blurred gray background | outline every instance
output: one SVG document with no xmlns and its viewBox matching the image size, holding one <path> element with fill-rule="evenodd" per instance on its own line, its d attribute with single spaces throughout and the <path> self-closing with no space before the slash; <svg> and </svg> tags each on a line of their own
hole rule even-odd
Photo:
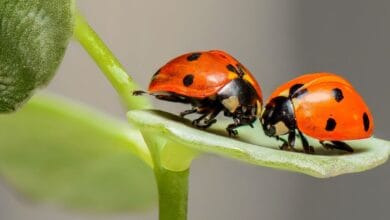
<svg viewBox="0 0 390 220">
<path fill-rule="evenodd" d="M 372 110 L 376 121 L 376 136 L 390 139 L 389 95 L 390 33 L 390 1 L 336 0 L 319 1 L 311 0 L 200 0 L 194 1 L 172 0 L 159 1 L 145 0 L 79 0 L 78 4 L 91 24 L 122 62 L 128 71 L 142 86 L 146 87 L 152 73 L 170 59 L 185 52 L 220 48 L 232 54 L 251 70 L 260 82 L 266 97 L 278 85 L 300 74 L 317 71 L 327 71 L 339 73 L 348 78 L 362 95 Z M 390 219 L 390 163 L 364 173 L 346 175 L 329 179 L 317 179 L 304 175 L 255 166 L 212 156 L 204 156 L 193 163 L 190 181 L 189 208 L 189 219 L 223 219 L 227 220 L 246 219 L 269 219 L 273 220 L 292 219 L 355 219 Z M 48 90 L 79 100 L 117 117 L 125 118 L 114 91 L 96 66 L 76 42 L 71 42 L 63 63 Z M 109 215 L 101 216 L 78 213 L 51 206 L 31 203 L 15 195 L 4 183 L 0 188 L 0 220 L 39 219 L 81 220 L 104 219 L 116 220 L 127 219 L 157 219 L 157 209 L 147 213 Z M 168 111 L 171 105 L 155 101 L 155 105 Z"/>
</svg>

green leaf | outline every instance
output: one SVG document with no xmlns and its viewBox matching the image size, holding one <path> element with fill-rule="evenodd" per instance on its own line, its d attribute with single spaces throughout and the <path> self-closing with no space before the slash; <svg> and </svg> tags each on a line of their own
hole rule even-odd
<svg viewBox="0 0 390 220">
<path fill-rule="evenodd" d="M 21 1 L 11 0 L 0 0 L 0 112 L 10 112 L 14 111 L 24 103 L 31 95 L 33 91 L 37 88 L 47 84 L 60 64 L 73 31 L 73 22 L 74 0 L 25 0 Z"/>
<path fill-rule="evenodd" d="M 69 207 L 102 211 L 111 211 L 141 209 L 149 207 L 156 203 L 156 185 L 152 170 L 144 161 L 151 165 L 151 157 L 139 131 L 130 128 L 127 123 L 114 120 L 105 115 L 98 113 L 75 104 L 56 98 L 38 95 L 33 97 L 26 107 L 14 114 L 0 116 L 0 173 L 8 182 L 18 190 L 34 200 L 59 203 Z"/>
<path fill-rule="evenodd" d="M 390 153 L 390 142 L 374 138 L 356 141 L 347 142 L 354 148 L 355 152 L 351 154 L 342 152 L 335 150 L 326 150 L 316 144 L 311 138 L 310 142 L 315 148 L 317 154 L 311 155 L 302 153 L 283 151 L 278 149 L 281 143 L 272 138 L 266 137 L 257 121 L 254 129 L 247 126 L 239 129 L 239 138 L 235 138 L 227 137 L 225 129 L 227 123 L 219 123 L 206 131 L 197 129 L 192 126 L 189 120 L 183 119 L 171 114 L 155 110 L 134 110 L 127 113 L 129 121 L 135 124 L 143 130 L 154 133 L 156 137 L 165 137 L 166 141 L 177 148 L 186 148 L 194 152 L 189 155 L 188 150 L 183 154 L 180 155 L 176 154 L 174 163 L 161 157 L 161 164 L 166 168 L 170 170 L 181 171 L 188 169 L 189 163 L 181 163 L 176 161 L 188 161 L 195 157 L 197 152 L 213 153 L 219 155 L 244 161 L 253 164 L 287 170 L 298 172 L 321 178 L 329 177 L 347 173 L 364 171 L 375 167 L 383 163 L 387 160 Z M 161 155 L 164 155 L 164 151 L 172 148 L 170 146 L 166 149 L 161 147 Z"/>
</svg>

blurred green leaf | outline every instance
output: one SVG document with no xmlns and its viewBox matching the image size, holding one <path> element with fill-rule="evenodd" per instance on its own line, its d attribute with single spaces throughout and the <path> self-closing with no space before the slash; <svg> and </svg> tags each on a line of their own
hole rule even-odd
<svg viewBox="0 0 390 220">
<path fill-rule="evenodd" d="M 310 139 L 310 143 L 315 147 L 316 155 L 311 155 L 302 153 L 283 151 L 277 148 L 282 144 L 273 138 L 266 137 L 257 121 L 254 129 L 247 126 L 239 128 L 239 137 L 235 138 L 227 137 L 225 129 L 227 123 L 219 123 L 206 131 L 200 130 L 193 127 L 189 121 L 168 113 L 155 110 L 134 110 L 127 113 L 129 121 L 137 125 L 143 130 L 148 130 L 148 137 L 151 137 L 150 132 L 154 132 L 155 136 L 160 138 L 165 138 L 168 146 L 161 149 L 161 155 L 165 155 L 164 150 L 170 151 L 173 145 L 177 148 L 189 148 L 183 154 L 177 153 L 175 155 L 176 161 L 187 161 L 193 158 L 196 152 L 214 153 L 219 155 L 244 161 L 253 164 L 287 170 L 303 173 L 313 176 L 322 178 L 334 176 L 342 174 L 364 171 L 375 167 L 385 162 L 388 158 L 390 151 L 390 142 L 374 138 L 356 141 L 347 142 L 354 148 L 355 152 L 351 154 L 342 152 L 335 150 L 326 150 L 319 146 L 314 140 Z M 172 157 L 161 158 L 161 163 L 165 168 L 177 171 L 186 170 L 190 163 L 182 163 L 172 162 Z M 193 150 L 193 154 L 188 153 L 189 150 Z"/>
<path fill-rule="evenodd" d="M 30 97 L 32 92 L 37 88 L 46 84 L 52 77 L 57 68 L 61 62 L 66 48 L 73 31 L 73 22 L 74 0 L 27 0 L 20 1 L 12 0 L 0 0 L 0 112 L 10 112 L 14 111 Z"/>
<path fill-rule="evenodd" d="M 52 98 L 37 95 L 22 110 L 14 114 L 0 116 L 0 172 L 6 181 L 33 200 L 53 202 L 63 204 L 68 207 L 101 211 L 122 211 L 147 208 L 156 202 L 156 186 L 152 169 L 133 154 L 150 159 L 146 146 L 139 131 L 130 128 L 126 122 L 123 123 L 70 102 L 56 98 Z"/>
</svg>

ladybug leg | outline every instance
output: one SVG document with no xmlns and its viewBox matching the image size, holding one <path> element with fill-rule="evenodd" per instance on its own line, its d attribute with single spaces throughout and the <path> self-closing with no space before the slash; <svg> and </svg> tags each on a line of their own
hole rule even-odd
<svg viewBox="0 0 390 220">
<path fill-rule="evenodd" d="M 192 124 L 199 128 L 201 128 L 205 129 L 209 127 L 217 121 L 215 118 L 219 113 L 222 109 L 220 108 L 217 108 L 207 111 L 201 116 L 199 118 L 192 121 Z"/>
<path fill-rule="evenodd" d="M 279 149 L 284 150 L 290 150 L 290 149 L 289 145 L 290 147 L 289 141 L 287 141 L 283 139 L 278 136 L 274 136 L 276 137 L 276 140 L 284 142 L 283 143 L 279 148 Z M 289 137 L 290 139 L 290 134 Z"/>
<path fill-rule="evenodd" d="M 288 142 L 282 138 L 278 137 L 280 136 L 275 136 L 276 140 L 278 141 L 282 141 L 283 143 L 282 147 L 281 145 L 280 148 L 280 149 L 284 150 L 283 147 L 284 146 L 288 146 Z"/>
<path fill-rule="evenodd" d="M 289 145 L 288 147 L 293 151 L 297 151 L 294 146 L 295 146 L 295 141 L 296 139 L 295 134 L 296 134 L 295 130 L 290 130 L 289 134 L 288 135 L 288 145 Z"/>
<path fill-rule="evenodd" d="M 330 141 L 333 143 L 324 143 L 324 141 L 319 141 L 322 146 L 327 149 L 337 149 L 342 150 L 353 153 L 355 151 L 347 144 L 343 142 L 339 141 Z"/>
<path fill-rule="evenodd" d="M 233 118 L 234 123 L 233 124 L 229 124 L 226 129 L 230 137 L 231 136 L 236 136 L 238 135 L 238 131 L 234 128 L 237 128 L 239 126 L 240 122 L 238 118 Z"/>
<path fill-rule="evenodd" d="M 237 128 L 244 125 L 248 125 L 252 127 L 253 127 L 252 123 L 256 120 L 256 116 L 250 115 L 239 115 L 234 117 L 233 118 L 234 122 L 233 124 L 229 124 L 226 129 L 229 135 L 230 136 L 234 136 L 238 135 L 238 131 L 235 129 Z"/>
<path fill-rule="evenodd" d="M 277 138 L 283 141 L 283 145 L 281 146 L 280 147 L 281 150 L 293 151 L 297 152 L 299 151 L 294 148 L 295 144 L 296 136 L 296 134 L 295 130 L 290 130 L 289 134 L 288 135 L 288 141 L 284 140 L 280 138 Z"/>
<path fill-rule="evenodd" d="M 293 130 L 291 130 L 288 135 L 288 143 L 290 148 L 294 149 L 295 143 L 295 131 Z"/>
<path fill-rule="evenodd" d="M 335 149 L 335 146 L 334 145 L 329 143 L 325 143 L 324 141 L 319 141 L 320 144 L 326 149 Z"/>
<path fill-rule="evenodd" d="M 192 124 L 197 127 L 201 128 L 202 127 L 201 122 L 209 113 L 208 111 L 207 113 L 205 113 L 198 118 L 192 121 Z"/>
<path fill-rule="evenodd" d="M 233 114 L 226 109 L 224 111 L 224 116 L 229 117 L 233 117 Z"/>
<path fill-rule="evenodd" d="M 314 153 L 314 148 L 311 146 L 309 144 L 306 138 L 299 129 L 298 131 L 299 135 L 302 142 L 303 148 L 305 153 L 312 154 Z"/>
<path fill-rule="evenodd" d="M 206 117 L 204 121 L 204 123 L 205 123 L 207 127 L 209 127 L 213 124 L 217 122 L 217 119 L 214 118 L 220 113 L 221 109 L 216 109 L 207 116 Z"/>
<path fill-rule="evenodd" d="M 334 145 L 336 149 L 345 150 L 343 151 L 351 152 L 351 153 L 355 151 L 350 146 L 344 142 L 338 141 L 332 141 L 332 142 Z"/>
<path fill-rule="evenodd" d="M 199 110 L 195 108 L 191 108 L 193 109 L 186 110 L 182 112 L 180 112 L 180 117 L 185 117 L 186 115 L 195 113 Z"/>
</svg>

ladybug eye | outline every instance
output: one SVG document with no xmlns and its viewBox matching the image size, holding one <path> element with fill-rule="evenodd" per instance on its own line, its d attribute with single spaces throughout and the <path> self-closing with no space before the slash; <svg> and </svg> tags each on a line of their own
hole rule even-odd
<svg viewBox="0 0 390 220">
<path fill-rule="evenodd" d="M 269 136 L 274 136 L 276 132 L 276 130 L 274 126 L 268 124 L 266 127 L 265 132 L 266 135 Z"/>
</svg>

